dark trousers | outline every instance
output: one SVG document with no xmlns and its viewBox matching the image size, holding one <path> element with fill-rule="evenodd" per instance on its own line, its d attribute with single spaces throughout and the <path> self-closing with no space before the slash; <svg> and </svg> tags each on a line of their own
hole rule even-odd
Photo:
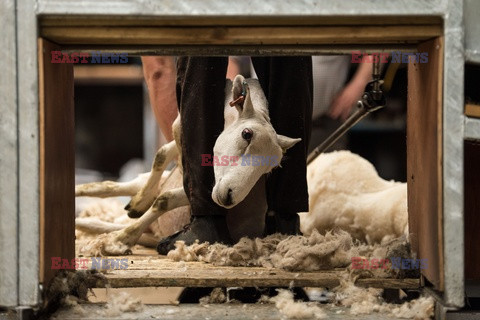
<svg viewBox="0 0 480 320">
<path fill-rule="evenodd" d="M 269 103 L 269 112 L 272 124 L 277 133 L 293 138 L 299 138 L 303 140 L 287 151 L 281 163 L 281 168 L 275 168 L 267 179 L 267 200 L 269 209 L 281 214 L 288 215 L 308 210 L 308 194 L 306 178 L 306 160 L 311 128 L 313 90 L 311 57 L 259 57 L 252 60 L 260 82 Z M 225 214 L 225 209 L 214 203 L 210 195 L 215 181 L 212 166 L 201 166 L 201 154 L 213 154 L 213 149 L 216 139 L 223 130 L 224 122 L 225 80 L 228 61 L 227 57 L 180 57 L 177 61 L 177 98 L 181 116 L 182 134 L 182 162 L 184 170 L 184 187 L 191 204 L 192 215 L 202 215 Z"/>
</svg>

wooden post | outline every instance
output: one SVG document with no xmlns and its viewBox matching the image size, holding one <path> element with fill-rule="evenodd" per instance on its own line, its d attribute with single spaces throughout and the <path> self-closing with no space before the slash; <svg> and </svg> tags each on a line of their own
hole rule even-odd
<svg viewBox="0 0 480 320">
<path fill-rule="evenodd" d="M 51 51 L 60 50 L 59 46 L 43 39 L 39 39 L 38 43 L 39 53 L 39 83 L 40 161 L 40 282 L 46 284 L 53 277 L 57 270 L 52 269 L 51 257 L 59 257 L 72 260 L 75 256 L 75 214 L 74 191 L 74 111 L 73 88 L 73 64 L 51 63 Z"/>
<path fill-rule="evenodd" d="M 409 63 L 408 70 L 408 98 L 407 121 L 407 171 L 408 193 L 409 228 L 413 250 L 418 253 L 418 257 L 428 261 L 428 268 L 422 271 L 423 276 L 434 285 L 435 289 L 443 291 L 444 287 L 443 268 L 443 219 L 442 152 L 442 114 L 443 74 L 443 36 L 418 45 L 418 52 L 428 52 L 428 63 Z"/>
</svg>

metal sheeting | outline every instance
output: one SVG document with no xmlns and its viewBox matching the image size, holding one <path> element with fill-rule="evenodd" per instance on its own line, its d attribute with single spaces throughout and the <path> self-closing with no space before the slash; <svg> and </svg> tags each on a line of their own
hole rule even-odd
<svg viewBox="0 0 480 320">
<path fill-rule="evenodd" d="M 0 2 L 0 30 L 2 30 L 2 37 L 0 37 L 0 69 L 2 73 L 0 77 L 0 191 L 0 306 L 16 306 L 18 298 L 17 281 L 18 277 L 17 254 L 18 249 L 17 234 L 18 181 L 17 172 L 18 155 L 17 150 L 18 146 L 17 131 L 17 89 L 16 66 L 16 36 L 15 13 L 15 0 L 5 0 Z"/>
</svg>

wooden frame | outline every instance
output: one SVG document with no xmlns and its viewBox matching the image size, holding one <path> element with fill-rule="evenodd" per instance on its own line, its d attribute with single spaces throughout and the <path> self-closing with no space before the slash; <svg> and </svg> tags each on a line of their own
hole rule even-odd
<svg viewBox="0 0 480 320">
<path fill-rule="evenodd" d="M 73 64 L 57 64 L 51 63 L 51 51 L 60 50 L 59 46 L 43 39 L 39 39 L 39 72 L 40 158 L 40 271 L 39 278 L 41 283 L 47 283 L 54 275 L 56 271 L 51 268 L 52 264 L 51 257 L 58 257 L 70 259 L 75 258 L 75 209 L 74 192 L 75 178 L 74 174 L 75 168 L 74 113 L 73 74 Z"/>
<path fill-rule="evenodd" d="M 428 268 L 422 272 L 437 290 L 444 291 L 443 262 L 443 232 L 442 228 L 443 206 L 442 143 L 443 139 L 442 122 L 442 93 L 443 84 L 441 80 L 443 72 L 443 38 L 440 37 L 420 44 L 418 48 L 418 52 L 427 52 L 429 57 L 428 64 L 408 64 L 408 98 L 407 121 L 407 172 L 409 225 L 412 247 L 417 254 L 428 261 Z"/>
<path fill-rule="evenodd" d="M 342 27 L 320 24 L 306 27 L 302 26 L 263 26 L 223 27 L 211 26 L 204 20 L 201 27 L 158 25 L 152 26 L 150 21 L 141 21 L 148 26 L 139 26 L 137 21 L 131 26 L 116 26 L 109 20 L 97 21 L 91 26 L 84 26 L 83 22 L 69 21 L 68 27 L 63 26 L 60 19 L 53 22 L 47 19 L 42 22 L 41 35 L 72 50 L 77 50 L 75 46 L 85 46 L 102 44 L 106 51 L 111 45 L 120 50 L 123 45 L 134 44 L 140 51 L 143 46 L 158 45 L 178 45 L 185 46 L 205 44 L 215 52 L 217 46 L 225 46 L 242 44 L 253 47 L 268 41 L 267 45 L 291 45 L 296 44 L 302 46 L 331 43 L 356 45 L 389 44 L 396 43 L 401 47 L 406 42 L 416 44 L 419 52 L 427 51 L 429 55 L 429 64 L 411 64 L 409 71 L 410 78 L 409 87 L 414 89 L 409 90 L 408 145 L 408 167 L 409 185 L 410 229 L 414 234 L 414 247 L 422 258 L 428 258 L 429 266 L 424 274 L 437 290 L 445 290 L 441 271 L 443 267 L 443 251 L 441 225 L 442 209 L 442 176 L 441 171 L 442 149 L 442 84 L 440 80 L 443 73 L 442 65 L 443 42 L 441 38 L 441 26 L 435 24 L 429 25 L 404 25 L 387 27 L 376 25 L 358 28 L 354 26 Z M 266 35 L 275 31 L 277 35 L 274 39 Z M 430 170 L 424 170 L 425 163 L 430 163 Z M 353 38 L 351 30 L 358 30 Z M 348 22 L 337 21 L 341 25 Z M 433 227 L 425 229 L 426 224 Z"/>
</svg>

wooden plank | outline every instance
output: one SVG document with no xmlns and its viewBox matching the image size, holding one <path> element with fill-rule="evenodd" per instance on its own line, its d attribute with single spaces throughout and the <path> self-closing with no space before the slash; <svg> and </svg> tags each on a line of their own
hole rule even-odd
<svg viewBox="0 0 480 320">
<path fill-rule="evenodd" d="M 110 259 L 128 258 L 128 268 L 107 271 L 106 275 L 109 285 L 114 288 L 147 287 L 233 287 L 237 286 L 244 287 L 288 287 L 292 285 L 304 287 L 327 287 L 332 288 L 338 286 L 345 271 L 344 269 L 328 270 L 313 272 L 290 272 L 278 269 L 271 269 L 260 267 L 227 267 L 198 262 L 175 262 L 158 255 L 151 256 L 105 257 Z M 389 288 L 418 288 L 420 284 L 419 279 L 364 278 L 357 280 L 356 285 L 366 287 Z M 106 283 L 99 281 L 96 287 L 104 287 Z"/>
<path fill-rule="evenodd" d="M 407 169 L 409 224 L 413 251 L 418 252 L 419 258 L 428 260 L 428 268 L 422 271 L 423 275 L 439 290 L 443 290 L 443 247 L 442 230 L 443 226 L 442 215 L 442 191 L 442 112 L 443 38 L 438 38 L 418 45 L 418 52 L 428 52 L 428 63 L 422 64 L 410 63 L 408 67 L 408 89 L 407 134 Z"/>
<path fill-rule="evenodd" d="M 279 26 L 246 26 L 239 27 L 219 26 L 197 27 L 82 27 L 43 27 L 40 34 L 44 37 L 60 44 L 72 44 L 147 45 L 207 45 L 211 44 L 222 45 L 269 45 L 274 44 L 291 45 L 314 44 L 343 44 L 396 43 L 417 42 L 442 35 L 442 27 L 435 25 L 400 25 L 398 26 L 291 26 L 287 27 Z"/>
<path fill-rule="evenodd" d="M 102 85 L 127 85 L 142 84 L 144 80 L 142 68 L 141 66 L 129 65 L 113 65 L 91 66 L 84 66 L 74 65 L 74 74 L 75 84 Z"/>
<path fill-rule="evenodd" d="M 74 243 L 75 233 L 74 172 L 74 116 L 73 85 L 73 66 L 69 64 L 59 64 L 51 63 L 51 51 L 61 49 L 59 46 L 43 39 L 38 39 L 39 59 L 40 150 L 40 283 L 47 283 L 52 277 L 56 270 L 51 270 L 51 257 L 60 257 L 70 259 L 75 257 L 75 247 Z"/>
<path fill-rule="evenodd" d="M 480 196 L 480 141 L 465 140 L 464 172 L 465 212 L 465 279 L 472 280 L 480 280 L 480 251 L 478 247 L 480 243 Z"/>
<path fill-rule="evenodd" d="M 348 55 L 355 51 L 360 51 L 368 53 L 389 52 L 395 51 L 412 52 L 416 52 L 416 44 L 407 43 L 385 44 L 379 43 L 377 44 L 347 44 L 297 45 L 210 45 L 141 45 L 111 45 L 107 44 L 85 45 L 74 44 L 72 45 L 61 45 L 64 49 L 63 52 L 81 52 L 102 51 L 112 53 L 127 53 L 129 57 L 132 56 L 166 55 L 173 56 L 181 55 L 214 56 L 241 55 L 257 56 L 261 55 L 270 56 L 318 55 L 339 55 L 343 54 Z"/>
<path fill-rule="evenodd" d="M 466 104 L 465 107 L 465 114 L 466 116 L 480 118 L 480 105 L 470 104 Z"/>
<path fill-rule="evenodd" d="M 93 303 L 107 303 L 111 294 L 117 294 L 121 292 L 126 292 L 135 298 L 140 299 L 143 304 L 177 304 L 181 293 L 185 290 L 183 287 L 142 287 L 138 288 L 92 288 L 92 295 L 88 297 L 88 300 Z"/>
</svg>

